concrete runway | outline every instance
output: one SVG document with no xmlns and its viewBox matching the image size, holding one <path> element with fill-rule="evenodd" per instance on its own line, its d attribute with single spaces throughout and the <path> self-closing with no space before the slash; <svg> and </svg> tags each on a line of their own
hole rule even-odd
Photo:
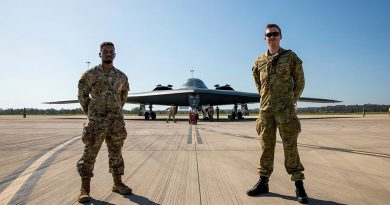
<svg viewBox="0 0 390 205">
<path fill-rule="evenodd" d="M 196 126 L 190 126 L 185 119 L 169 124 L 162 120 L 144 122 L 137 117 L 126 117 L 126 126 L 128 133 L 123 150 L 125 169 L 124 182 L 133 189 L 134 195 L 124 196 L 111 192 L 112 178 L 108 171 L 107 147 L 103 145 L 97 159 L 91 185 L 92 204 L 184 204 L 241 205 L 260 204 L 299 204 L 295 200 L 294 184 L 285 170 L 282 145 L 279 135 L 277 140 L 274 172 L 270 179 L 270 193 L 260 197 L 248 197 L 245 192 L 256 183 L 258 178 L 257 171 L 260 148 L 254 120 L 214 122 L 201 122 Z M 305 169 L 305 184 L 306 190 L 311 199 L 310 204 L 389 204 L 390 198 L 390 119 L 388 115 L 368 115 L 364 118 L 357 116 L 333 116 L 317 117 L 300 116 L 303 130 L 298 140 L 301 159 Z M 84 119 L 80 117 L 49 116 L 27 116 L 26 120 L 20 116 L 0 116 L 0 204 L 78 204 L 77 199 L 81 182 L 76 169 L 76 163 L 82 155 L 83 144 L 80 138 Z"/>
</svg>

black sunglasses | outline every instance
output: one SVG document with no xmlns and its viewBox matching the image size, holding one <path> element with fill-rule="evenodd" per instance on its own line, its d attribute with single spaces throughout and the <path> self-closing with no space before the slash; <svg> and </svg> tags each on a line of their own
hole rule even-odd
<svg viewBox="0 0 390 205">
<path fill-rule="evenodd" d="M 270 33 L 266 33 L 265 36 L 270 38 L 270 37 L 274 36 L 275 37 L 279 36 L 281 34 L 278 32 L 268 32 Z"/>
</svg>

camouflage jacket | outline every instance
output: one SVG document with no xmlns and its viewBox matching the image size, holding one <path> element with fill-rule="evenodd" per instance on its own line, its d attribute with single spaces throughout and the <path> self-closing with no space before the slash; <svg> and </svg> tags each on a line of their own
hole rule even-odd
<svg viewBox="0 0 390 205">
<path fill-rule="evenodd" d="M 285 51 L 282 47 L 277 54 L 271 55 L 267 52 L 257 58 L 252 68 L 253 74 L 260 97 L 260 110 L 269 111 L 279 111 L 292 108 L 299 98 L 304 88 L 304 74 L 301 61 L 294 52 L 288 51 L 280 55 L 281 53 Z M 278 60 L 273 65 L 272 61 L 275 57 L 279 56 Z"/>
<path fill-rule="evenodd" d="M 172 114 L 176 115 L 178 110 L 178 107 L 176 106 L 170 106 L 172 107 L 168 107 L 166 110 L 170 113 L 168 114 Z"/>
<path fill-rule="evenodd" d="M 98 120 L 101 118 L 122 116 L 122 110 L 124 105 L 126 101 L 129 90 L 129 86 L 127 76 L 122 72 L 114 67 L 113 69 L 107 72 L 102 69 L 101 64 L 90 69 L 84 73 L 79 81 L 78 86 L 78 99 L 84 111 L 88 116 L 89 119 Z"/>
</svg>

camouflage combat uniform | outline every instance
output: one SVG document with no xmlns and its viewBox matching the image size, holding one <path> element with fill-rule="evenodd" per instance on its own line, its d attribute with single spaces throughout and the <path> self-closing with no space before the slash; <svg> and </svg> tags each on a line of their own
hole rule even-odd
<svg viewBox="0 0 390 205">
<path fill-rule="evenodd" d="M 273 170 L 274 156 L 276 141 L 276 129 L 278 128 L 283 142 L 285 161 L 285 167 L 288 174 L 292 175 L 291 180 L 295 181 L 304 179 L 303 171 L 304 169 L 300 161 L 297 146 L 297 138 L 301 130 L 301 126 L 299 120 L 296 116 L 294 106 L 301 94 L 304 88 L 304 75 L 301 61 L 294 52 L 285 50 L 280 48 L 277 54 L 272 55 L 267 52 L 259 57 L 257 59 L 252 69 L 258 91 L 261 97 L 260 104 L 260 113 L 257 122 L 257 131 L 260 136 L 261 148 L 261 152 L 259 174 L 269 178 Z M 277 62 L 272 60 L 277 58 Z"/>
<path fill-rule="evenodd" d="M 84 152 L 81 159 L 77 163 L 78 172 L 82 178 L 93 177 L 94 164 L 98 153 L 103 142 L 105 140 L 108 148 L 109 156 L 109 172 L 120 175 L 124 175 L 124 164 L 121 151 L 124 141 L 127 136 L 122 110 L 126 100 L 129 89 L 128 79 L 124 73 L 114 67 L 109 71 L 104 71 L 100 64 L 89 70 L 84 73 L 79 81 L 78 88 L 78 98 L 81 105 L 88 118 L 88 122 L 84 124 L 84 128 L 82 136 L 82 140 L 85 145 Z"/>
<path fill-rule="evenodd" d="M 175 115 L 177 114 L 177 110 L 178 110 L 177 106 L 172 106 L 168 108 L 169 114 L 168 119 L 167 117 L 167 121 L 168 123 L 172 116 L 173 121 L 176 122 Z"/>
</svg>

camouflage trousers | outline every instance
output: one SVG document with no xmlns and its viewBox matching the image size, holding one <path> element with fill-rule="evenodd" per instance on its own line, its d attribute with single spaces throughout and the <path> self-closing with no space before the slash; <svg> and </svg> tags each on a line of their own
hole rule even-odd
<svg viewBox="0 0 390 205">
<path fill-rule="evenodd" d="M 284 153 L 284 162 L 285 168 L 288 174 L 292 175 L 291 178 L 292 181 L 303 180 L 305 175 L 301 172 L 305 170 L 302 164 L 301 164 L 297 146 L 297 141 L 298 135 L 301 130 L 301 125 L 295 113 L 293 113 L 289 110 L 278 112 L 273 112 L 261 111 L 258 119 L 257 120 L 257 131 L 260 136 L 261 152 L 259 172 L 259 175 L 267 177 L 270 177 L 273 171 L 274 161 L 274 157 L 276 142 L 276 129 L 278 129 L 283 143 Z"/>
<path fill-rule="evenodd" d="M 169 113 L 169 115 L 167 119 L 167 123 L 171 118 L 172 116 L 173 121 L 176 121 L 175 116 L 177 114 L 171 113 Z"/>
<path fill-rule="evenodd" d="M 82 136 L 82 140 L 85 145 L 83 154 L 81 158 L 77 163 L 78 172 L 82 178 L 91 177 L 93 176 L 93 170 L 97 155 L 104 140 L 106 142 L 108 150 L 109 164 L 109 172 L 121 175 L 125 174 L 124 173 L 124 162 L 122 156 L 122 148 L 125 140 L 127 136 L 125 125 L 123 118 L 119 118 L 121 119 L 111 120 L 104 119 L 98 120 L 88 120 L 88 122 L 84 124 L 84 127 Z"/>
</svg>

